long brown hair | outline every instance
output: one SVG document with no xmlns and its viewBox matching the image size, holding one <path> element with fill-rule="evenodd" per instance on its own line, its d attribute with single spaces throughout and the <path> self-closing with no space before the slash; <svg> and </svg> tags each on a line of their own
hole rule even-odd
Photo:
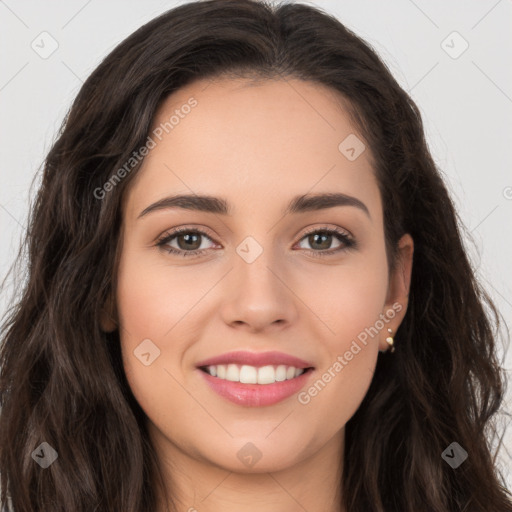
<svg viewBox="0 0 512 512">
<path fill-rule="evenodd" d="M 4 322 L 0 360 L 0 432 L 1 506 L 9 492 L 15 512 L 99 511 L 154 512 L 156 501 L 154 483 L 159 476 L 157 459 L 145 431 L 144 414 L 127 384 L 121 361 L 119 332 L 105 333 L 100 329 L 100 312 L 115 290 L 123 193 L 136 174 L 140 163 L 99 199 L 96 192 L 145 144 L 156 110 L 170 93 L 196 79 L 221 76 L 289 79 L 293 77 L 329 86 L 349 103 L 353 119 L 372 152 L 383 204 L 386 242 L 392 265 L 399 236 L 409 232 L 416 242 L 408 311 L 395 339 L 396 353 L 379 355 L 373 382 L 355 415 L 347 422 L 342 495 L 348 512 L 381 512 L 512 511 L 512 502 L 494 462 L 489 435 L 496 430 L 495 417 L 502 404 L 505 380 L 496 355 L 499 314 L 475 277 L 462 242 L 461 225 L 444 184 L 427 147 L 419 109 L 368 45 L 323 10 L 298 3 L 273 5 L 251 0 L 209 0 L 184 4 L 150 21 L 116 47 L 83 84 L 44 163 L 42 182 L 31 208 L 23 250 L 28 262 L 26 281 Z M 30 454 L 45 441 L 58 453 L 58 459 L 43 471 Z M 455 470 L 440 455 L 454 440 L 470 456 Z"/>
</svg>

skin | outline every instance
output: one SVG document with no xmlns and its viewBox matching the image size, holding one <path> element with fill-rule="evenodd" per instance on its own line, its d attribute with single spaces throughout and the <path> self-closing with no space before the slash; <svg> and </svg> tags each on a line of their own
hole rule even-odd
<svg viewBox="0 0 512 512">
<path fill-rule="evenodd" d="M 398 269 L 390 276 L 386 257 L 381 198 L 372 168 L 370 147 L 352 162 L 337 149 L 341 141 L 356 131 L 337 93 L 319 84 L 297 80 L 258 81 L 226 79 L 194 82 L 170 95 L 157 113 L 154 127 L 165 121 L 193 95 L 198 104 L 151 150 L 125 196 L 123 206 L 122 246 L 113 320 L 106 314 L 102 322 L 104 330 L 120 329 L 124 367 L 131 390 L 148 417 L 147 427 L 163 468 L 169 492 L 178 503 L 178 510 L 208 512 L 254 511 L 293 512 L 302 507 L 307 511 L 342 512 L 339 486 L 346 424 L 360 405 L 370 385 L 379 352 L 387 349 L 388 326 L 395 334 L 406 312 L 414 243 L 408 234 L 400 239 Z M 206 384 L 196 365 L 201 360 L 238 349 L 260 352 L 275 349 L 310 361 L 316 367 L 305 388 L 311 385 L 348 350 L 356 337 L 396 304 L 402 307 L 377 335 L 368 338 L 367 343 L 308 404 L 300 404 L 295 395 L 275 405 L 251 408 L 234 404 L 217 395 Z M 137 218 L 146 207 L 164 197 L 178 193 L 224 197 L 234 209 L 231 216 L 181 209 L 162 209 Z M 356 197 L 368 207 L 369 215 L 354 206 L 345 206 L 287 215 L 280 213 L 294 195 L 336 191 Z M 169 230 L 184 226 L 206 230 L 210 238 L 199 238 L 203 255 L 187 257 L 170 254 L 154 244 Z M 337 228 L 350 233 L 359 245 L 322 258 L 310 254 L 344 246 L 334 235 L 323 247 L 305 238 L 306 228 Z M 160 350 L 160 356 L 147 367 L 132 353 L 144 339 L 150 339 Z M 235 249 L 249 235 L 264 249 L 252 264 L 240 257 Z M 251 468 L 241 463 L 236 453 L 250 441 L 263 455 Z M 186 244 L 176 238 L 169 245 L 186 251 Z M 165 512 L 167 503 L 162 494 L 158 512 Z"/>
</svg>

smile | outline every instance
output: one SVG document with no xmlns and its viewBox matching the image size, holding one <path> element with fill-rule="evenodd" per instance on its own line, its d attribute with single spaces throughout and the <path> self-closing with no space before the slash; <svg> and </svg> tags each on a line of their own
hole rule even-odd
<svg viewBox="0 0 512 512">
<path fill-rule="evenodd" d="M 299 392 L 309 379 L 314 369 L 313 365 L 306 361 L 290 355 L 278 352 L 270 352 L 256 353 L 248 351 L 237 351 L 208 359 L 199 363 L 196 368 L 211 390 L 222 397 L 238 405 L 252 407 L 273 405 Z"/>
</svg>

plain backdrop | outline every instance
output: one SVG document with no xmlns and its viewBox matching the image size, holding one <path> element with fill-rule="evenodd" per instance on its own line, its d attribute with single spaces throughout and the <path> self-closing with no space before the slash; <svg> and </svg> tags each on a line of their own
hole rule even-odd
<svg viewBox="0 0 512 512">
<path fill-rule="evenodd" d="M 468 250 L 479 277 L 510 326 L 512 306 L 511 268 L 512 254 L 511 230 L 512 196 L 512 0 L 396 0 L 385 2 L 374 0 L 320 0 L 305 2 L 323 8 L 368 42 L 387 64 L 402 87 L 409 92 L 421 110 L 431 152 L 443 174 L 464 224 L 474 241 L 468 244 Z M 30 184 L 52 143 L 72 100 L 89 74 L 118 43 L 143 24 L 164 11 L 184 2 L 156 0 L 70 0 L 66 1 L 0 0 L 0 260 L 0 278 L 4 276 L 13 260 L 27 220 Z M 507 476 L 508 487 L 512 489 L 512 458 L 502 449 L 499 465 Z M 512 351 L 500 351 L 509 376 L 512 371 Z M 8 307 L 9 287 L 0 301 L 0 314 Z M 512 453 L 512 424 L 503 441 Z M 507 389 L 507 410 L 512 409 L 511 389 Z"/>
</svg>

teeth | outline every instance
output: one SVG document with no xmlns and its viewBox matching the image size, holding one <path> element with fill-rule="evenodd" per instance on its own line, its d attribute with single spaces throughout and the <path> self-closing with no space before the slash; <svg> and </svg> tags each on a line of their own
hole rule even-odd
<svg viewBox="0 0 512 512">
<path fill-rule="evenodd" d="M 299 376 L 304 373 L 305 369 L 282 365 L 275 366 L 269 365 L 261 367 L 255 367 L 247 365 L 240 366 L 235 364 L 229 364 L 227 365 L 215 365 L 206 367 L 206 371 L 212 376 L 234 382 L 238 382 L 248 384 L 270 384 L 292 379 Z"/>
<path fill-rule="evenodd" d="M 276 369 L 275 376 L 276 381 L 282 381 L 286 380 L 286 366 L 282 365 L 278 365 Z"/>
<path fill-rule="evenodd" d="M 240 368 L 239 375 L 239 381 L 242 383 L 253 384 L 257 384 L 258 374 L 258 370 L 254 367 L 245 365 Z"/>
<path fill-rule="evenodd" d="M 216 368 L 217 377 L 223 379 L 225 379 L 226 375 L 226 366 L 224 365 L 217 365 Z M 214 374 L 210 371 L 210 374 L 212 375 Z M 208 367 L 208 371 L 209 369 L 213 367 Z"/>
<path fill-rule="evenodd" d="M 231 381 L 239 381 L 240 379 L 240 371 L 236 364 L 228 364 L 227 367 L 225 379 Z"/>
<path fill-rule="evenodd" d="M 258 379 L 257 383 L 260 384 L 270 384 L 275 382 L 275 370 L 273 366 L 263 366 L 265 367 L 260 367 L 258 370 Z"/>
</svg>

